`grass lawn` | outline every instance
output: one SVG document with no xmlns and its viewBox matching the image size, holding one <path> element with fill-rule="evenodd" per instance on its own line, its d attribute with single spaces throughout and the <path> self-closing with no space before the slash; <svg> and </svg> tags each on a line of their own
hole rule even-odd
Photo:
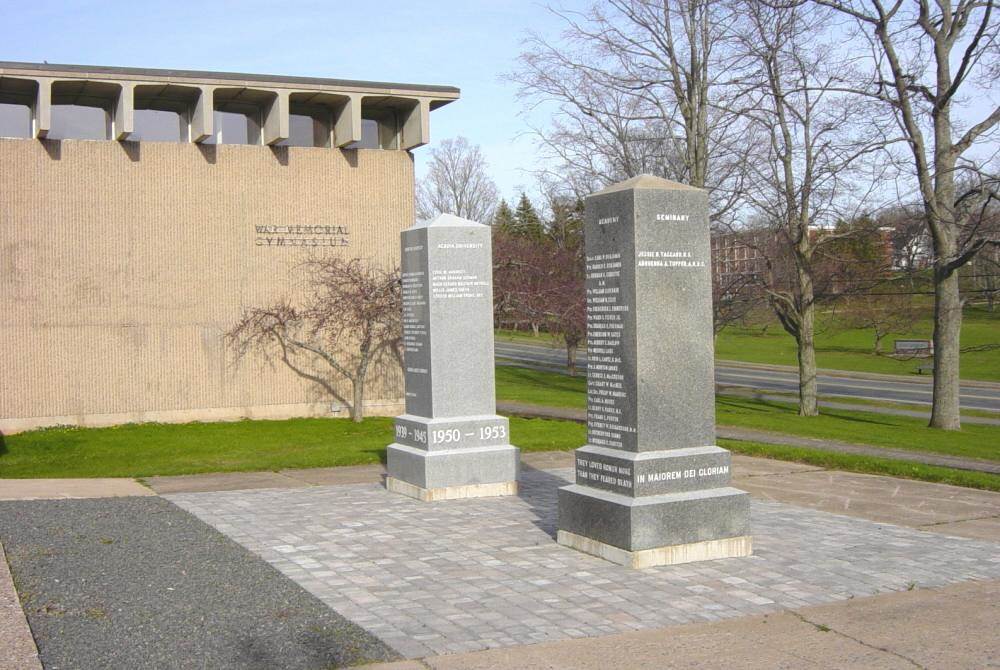
<svg viewBox="0 0 1000 670">
<path fill-rule="evenodd" d="M 753 442 L 721 439 L 719 444 L 734 453 L 810 464 L 822 468 L 913 479 L 1000 492 L 1000 475 L 966 471 L 881 458 L 827 452 L 813 449 Z"/>
<path fill-rule="evenodd" d="M 943 431 L 927 428 L 925 419 L 880 414 L 856 410 L 823 409 L 820 417 L 800 417 L 794 404 L 731 396 L 718 396 L 716 402 L 716 418 L 718 424 L 810 437 L 831 439 L 870 445 L 996 460 L 1000 460 L 1000 426 L 966 424 L 960 432 Z M 586 377 L 570 377 L 556 373 L 506 366 L 497 366 L 497 399 L 561 407 L 586 408 Z"/>
<path fill-rule="evenodd" d="M 838 330 L 824 327 L 820 318 L 820 331 L 817 335 L 817 363 L 820 368 L 905 375 L 913 374 L 919 364 L 931 362 L 928 360 L 898 360 L 888 356 L 877 356 L 871 353 L 872 341 L 871 330 Z M 775 324 L 768 328 L 765 335 L 759 329 L 726 328 L 716 339 L 716 357 L 720 359 L 769 364 L 796 365 L 795 340 Z M 990 314 L 982 308 L 966 308 L 963 319 L 961 344 L 963 348 L 1000 343 L 1000 313 Z M 974 351 L 961 354 L 961 378 L 973 380 L 1000 381 L 1000 348 L 989 351 Z M 891 351 L 893 339 L 930 339 L 934 325 L 929 317 L 917 322 L 912 331 L 904 336 L 894 334 L 883 341 L 884 349 Z"/>
<path fill-rule="evenodd" d="M 586 376 L 582 374 L 573 377 L 557 372 L 550 372 L 507 365 L 497 365 L 495 381 L 497 400 L 502 401 L 520 402 L 557 407 L 564 407 L 586 409 Z"/>
<path fill-rule="evenodd" d="M 282 421 L 246 421 L 223 423 L 157 424 L 132 424 L 106 428 L 58 428 L 33 431 L 0 438 L 0 478 L 137 477 L 215 472 L 270 470 L 366 464 L 384 462 L 386 446 L 393 441 L 394 431 L 392 418 L 374 417 L 357 424 L 345 419 L 294 419 Z M 510 418 L 512 442 L 526 452 L 576 448 L 585 442 L 586 428 L 576 423 L 538 419 Z"/>
<path fill-rule="evenodd" d="M 914 374 L 918 365 L 930 362 L 930 359 L 900 360 L 884 355 L 878 356 L 871 353 L 872 336 L 870 331 L 857 329 L 843 330 L 827 326 L 822 315 L 818 318 L 817 349 L 817 362 L 820 368 L 865 372 L 905 375 Z M 719 334 L 715 343 L 715 353 L 718 360 L 796 366 L 795 340 L 773 322 L 764 333 L 761 328 L 748 329 L 729 327 Z M 1000 345 L 1000 312 L 991 314 L 981 307 L 969 307 L 964 312 L 961 344 L 962 348 L 988 345 Z M 961 378 L 971 380 L 1000 381 L 1000 348 L 987 351 L 974 351 L 961 354 Z M 500 340 L 559 347 L 563 345 L 544 332 L 537 339 L 528 331 L 497 330 L 496 337 Z M 892 351 L 893 339 L 930 339 L 934 327 L 930 316 L 918 321 L 909 334 L 888 336 L 883 342 L 883 349 Z"/>
</svg>

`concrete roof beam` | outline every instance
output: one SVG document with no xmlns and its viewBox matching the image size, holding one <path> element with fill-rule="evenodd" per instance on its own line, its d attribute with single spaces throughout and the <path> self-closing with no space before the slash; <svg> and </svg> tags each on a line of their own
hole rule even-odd
<svg viewBox="0 0 1000 670">
<path fill-rule="evenodd" d="M 334 127 L 334 146 L 343 147 L 362 141 L 362 117 L 361 113 L 362 95 L 348 95 L 346 101 L 339 111 L 335 116 Z"/>
<path fill-rule="evenodd" d="M 112 126 L 112 140 L 126 140 L 134 131 L 134 85 L 127 82 L 123 82 L 120 87 L 119 94 L 115 103 L 114 108 Z"/>
<path fill-rule="evenodd" d="M 429 120 L 430 116 L 430 99 L 422 98 L 414 101 L 409 110 L 403 112 L 401 122 L 401 149 L 408 150 L 427 144 L 430 140 Z"/>
<path fill-rule="evenodd" d="M 38 85 L 37 98 L 32 110 L 32 128 L 34 137 L 41 139 L 47 136 L 51 128 L 51 106 L 52 108 L 51 96 L 52 80 L 48 79 L 38 79 Z"/>
<path fill-rule="evenodd" d="M 191 110 L 189 137 L 192 143 L 201 143 L 213 137 L 215 132 L 214 123 L 214 86 L 200 86 L 197 98 L 194 103 Z"/>
<path fill-rule="evenodd" d="M 276 91 L 274 99 L 265 109 L 263 125 L 263 144 L 271 146 L 288 139 L 290 134 L 290 124 L 289 91 Z"/>
</svg>

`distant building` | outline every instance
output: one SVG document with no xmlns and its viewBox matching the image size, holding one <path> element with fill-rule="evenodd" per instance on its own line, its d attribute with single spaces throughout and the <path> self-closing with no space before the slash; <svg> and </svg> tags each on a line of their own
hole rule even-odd
<svg viewBox="0 0 1000 670">
<path fill-rule="evenodd" d="M 338 411 L 291 371 L 259 362 L 233 369 L 221 338 L 245 307 L 264 304 L 300 290 L 290 279 L 290 269 L 315 250 L 373 259 L 388 269 L 399 263 L 399 232 L 414 222 L 414 178 L 412 150 L 428 142 L 430 112 L 460 97 L 454 87 L 263 75 L 0 62 L 0 285 L 0 432 L 51 425 L 329 415 Z M 369 412 L 396 414 L 403 396 L 399 366 L 389 362 L 378 366 L 369 386 Z"/>
<path fill-rule="evenodd" d="M 903 234 L 895 229 L 888 228 L 889 241 L 892 257 L 892 266 L 894 270 L 911 272 L 923 270 L 929 267 L 933 261 L 932 241 L 929 234 L 925 231 L 910 235 Z"/>
<path fill-rule="evenodd" d="M 784 240 L 778 231 L 766 228 L 756 228 L 743 230 L 714 230 L 711 237 L 712 273 L 717 286 L 725 287 L 746 284 L 748 280 L 762 279 L 767 269 L 766 260 L 769 254 L 775 260 L 779 255 L 775 250 Z M 877 231 L 879 248 L 883 257 L 878 267 L 896 269 L 896 252 L 893 245 L 893 227 L 879 227 Z M 810 239 L 814 239 L 833 229 L 813 225 L 810 229 Z"/>
<path fill-rule="evenodd" d="M 739 279 L 752 279 L 761 278 L 765 270 L 766 247 L 775 243 L 776 233 L 768 229 L 757 229 L 736 231 L 720 230 L 713 231 L 711 238 L 711 252 L 713 279 L 718 287 L 732 285 Z"/>
</svg>

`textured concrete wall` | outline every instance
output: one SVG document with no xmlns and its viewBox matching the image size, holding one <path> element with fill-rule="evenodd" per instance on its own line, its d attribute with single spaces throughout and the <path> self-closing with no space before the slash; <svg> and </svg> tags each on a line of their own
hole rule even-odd
<svg viewBox="0 0 1000 670">
<path fill-rule="evenodd" d="M 289 270 L 313 249 L 273 245 L 277 235 L 258 235 L 256 226 L 320 225 L 348 227 L 349 246 L 327 248 L 332 253 L 373 258 L 387 268 L 399 264 L 399 232 L 413 222 L 413 164 L 408 152 L 250 146 L 0 139 L 0 390 L 0 432 L 64 423 L 91 425 L 147 420 L 172 421 L 329 414 L 331 405 L 286 368 L 255 361 L 234 368 L 221 338 L 243 309 L 296 293 Z M 399 412 L 402 395 L 401 376 L 395 363 L 378 366 L 369 386 L 370 409 L 387 414 Z"/>
</svg>

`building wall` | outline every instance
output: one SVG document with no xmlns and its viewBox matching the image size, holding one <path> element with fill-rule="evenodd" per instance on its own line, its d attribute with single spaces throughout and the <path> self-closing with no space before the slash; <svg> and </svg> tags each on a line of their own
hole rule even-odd
<svg viewBox="0 0 1000 670">
<path fill-rule="evenodd" d="M 299 291 L 289 275 L 293 266 L 317 248 L 276 244 L 279 237 L 328 241 L 340 235 L 257 233 L 257 226 L 346 226 L 348 245 L 321 247 L 324 252 L 372 258 L 387 269 L 399 263 L 399 232 L 413 222 L 413 163 L 409 152 L 175 143 L 0 139 L 0 431 L 9 433 L 45 425 L 67 424 L 96 425 L 145 420 L 174 421 L 330 414 L 331 403 L 279 363 L 273 366 L 258 360 L 235 366 L 221 339 L 244 307 L 262 305 Z M 374 371 L 368 394 L 370 411 L 392 415 L 401 408 L 402 384 L 398 366 L 386 361 Z"/>
</svg>

